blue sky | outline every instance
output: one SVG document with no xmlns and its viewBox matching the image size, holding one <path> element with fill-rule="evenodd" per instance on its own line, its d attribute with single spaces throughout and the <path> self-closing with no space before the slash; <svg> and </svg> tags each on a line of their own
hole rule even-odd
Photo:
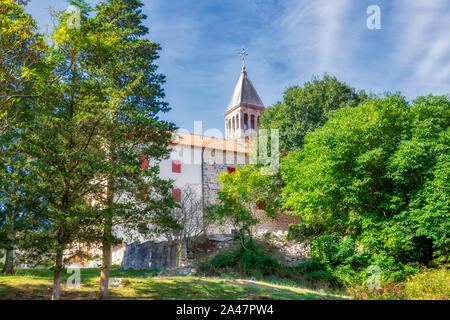
<svg viewBox="0 0 450 320">
<path fill-rule="evenodd" d="M 161 43 L 160 72 L 167 76 L 166 99 L 173 109 L 164 118 L 173 121 L 181 128 L 193 130 L 195 120 L 203 120 L 203 130 L 214 128 L 223 129 L 225 111 L 240 73 L 241 61 L 237 53 L 244 46 L 249 53 L 246 64 L 249 77 L 267 107 L 282 99 L 283 91 L 291 85 L 301 85 L 315 75 L 330 74 L 358 89 L 374 93 L 393 92 L 400 91 L 409 99 L 428 94 L 450 94 L 450 1 L 444 0 L 237 0 L 144 0 L 144 12 L 148 17 L 147 24 L 150 29 L 149 39 Z M 42 31 L 51 21 L 48 8 L 65 9 L 68 4 L 63 0 L 32 0 L 27 9 L 38 22 Z M 378 5 L 381 9 L 381 30 L 369 30 L 365 24 L 369 15 L 366 11 L 369 5 Z"/>
</svg>

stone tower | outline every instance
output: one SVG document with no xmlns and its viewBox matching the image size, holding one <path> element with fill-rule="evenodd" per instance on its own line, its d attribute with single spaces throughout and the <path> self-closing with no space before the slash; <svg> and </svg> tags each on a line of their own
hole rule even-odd
<svg viewBox="0 0 450 320">
<path fill-rule="evenodd" d="M 264 105 L 254 87 L 248 77 L 245 66 L 243 66 L 240 77 L 237 84 L 225 115 L 225 124 L 226 138 L 229 139 L 242 140 L 249 136 L 256 136 L 260 123 L 260 119 L 265 109 Z"/>
</svg>

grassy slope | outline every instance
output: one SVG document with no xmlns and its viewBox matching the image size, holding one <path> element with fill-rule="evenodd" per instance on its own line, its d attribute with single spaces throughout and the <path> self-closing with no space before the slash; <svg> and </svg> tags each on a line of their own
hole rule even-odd
<svg viewBox="0 0 450 320">
<path fill-rule="evenodd" d="M 160 299 L 164 300 L 179 299 L 227 299 L 231 300 L 248 299 L 287 299 L 300 300 L 315 299 L 318 295 L 330 299 L 343 299 L 344 297 L 320 290 L 315 290 L 299 287 L 280 285 L 270 283 L 247 280 L 193 277 L 155 277 L 155 271 L 128 271 L 112 270 L 111 278 L 115 277 L 129 280 L 124 288 L 111 288 L 112 299 Z M 51 299 L 52 273 L 47 270 L 20 270 L 17 275 L 13 276 L 0 275 L 0 299 Z M 95 299 L 97 290 L 99 269 L 81 269 L 81 285 L 80 289 L 70 290 L 63 285 L 61 299 Z M 63 283 L 65 283 L 68 275 L 63 275 Z"/>
</svg>

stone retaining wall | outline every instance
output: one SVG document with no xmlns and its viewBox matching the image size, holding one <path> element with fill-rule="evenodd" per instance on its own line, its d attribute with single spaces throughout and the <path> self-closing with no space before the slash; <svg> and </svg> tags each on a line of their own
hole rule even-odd
<svg viewBox="0 0 450 320">
<path fill-rule="evenodd" d="M 177 243 L 159 242 L 161 243 L 144 242 L 144 243 L 136 242 L 126 246 L 122 259 L 121 268 L 125 270 L 135 270 L 156 269 L 163 270 L 175 268 L 179 267 L 179 246 Z"/>
</svg>

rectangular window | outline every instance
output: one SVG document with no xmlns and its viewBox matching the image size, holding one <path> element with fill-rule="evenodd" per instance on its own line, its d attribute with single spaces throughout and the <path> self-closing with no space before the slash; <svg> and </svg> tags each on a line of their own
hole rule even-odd
<svg viewBox="0 0 450 320">
<path fill-rule="evenodd" d="M 141 186 L 140 189 L 140 194 L 139 192 L 140 197 L 145 198 L 146 198 L 148 194 L 147 193 L 147 187 L 145 186 Z"/>
<path fill-rule="evenodd" d="M 181 161 L 177 160 L 173 160 L 172 163 L 172 172 L 175 173 L 181 173 Z"/>
<path fill-rule="evenodd" d="M 228 167 L 227 170 L 228 173 L 231 174 L 235 172 L 236 170 L 236 169 L 232 167 Z"/>
<path fill-rule="evenodd" d="M 266 209 L 266 205 L 265 201 L 257 201 L 256 206 L 258 210 L 264 210 Z"/>
<path fill-rule="evenodd" d="M 181 202 L 181 190 L 179 189 L 174 188 L 173 190 L 172 188 L 172 196 L 175 202 Z"/>
<path fill-rule="evenodd" d="M 139 159 L 141 159 L 141 169 L 148 169 L 148 159 L 145 157 L 143 156 Z"/>
</svg>

